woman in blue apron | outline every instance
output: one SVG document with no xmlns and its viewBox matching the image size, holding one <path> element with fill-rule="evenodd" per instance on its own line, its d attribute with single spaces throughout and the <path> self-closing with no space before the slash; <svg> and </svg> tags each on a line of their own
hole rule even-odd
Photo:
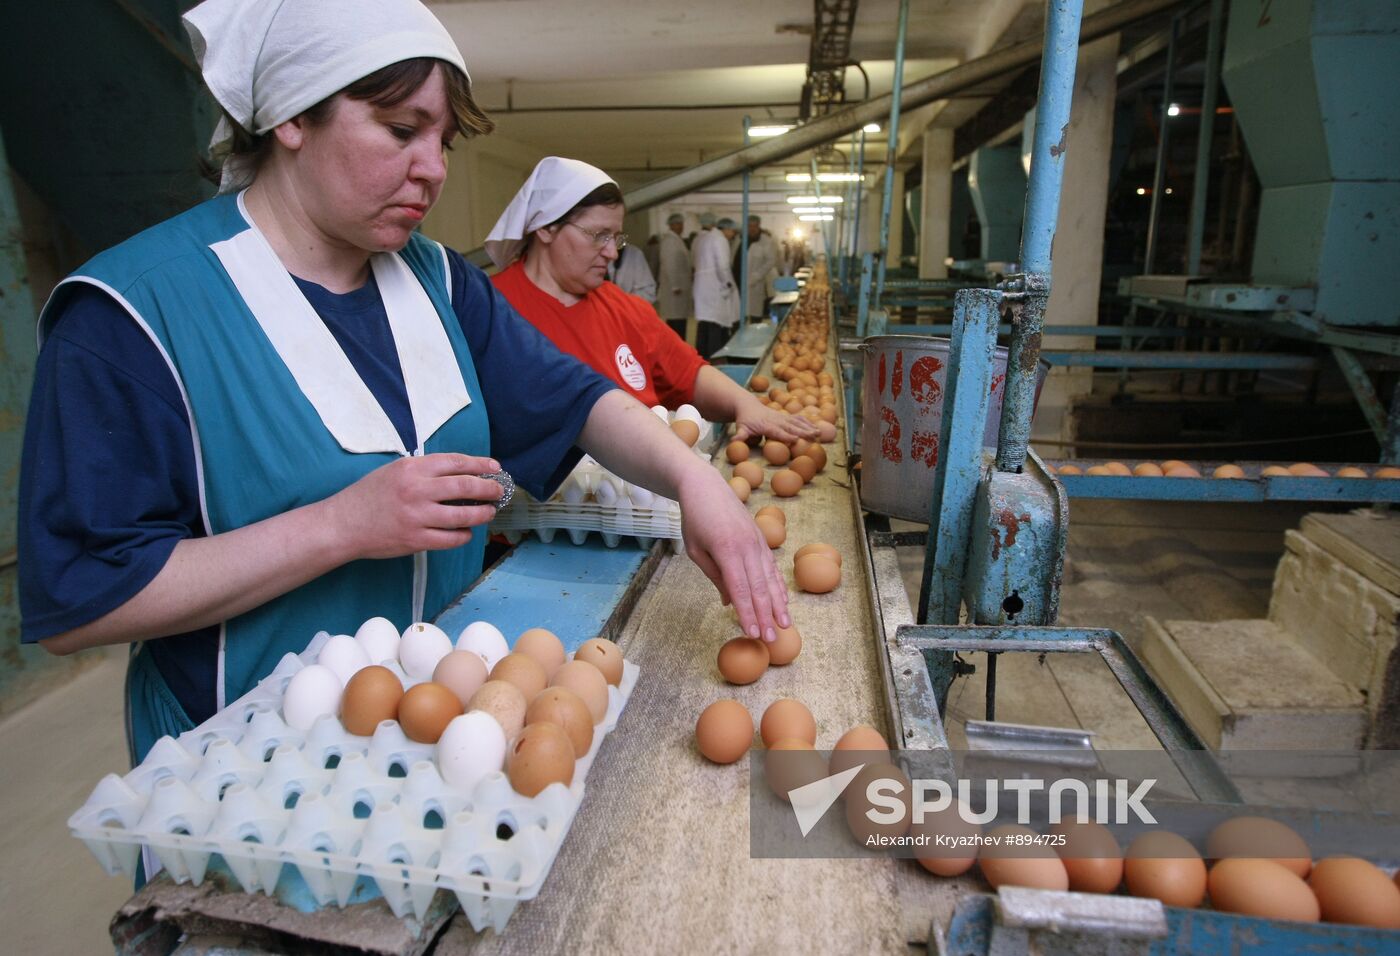
<svg viewBox="0 0 1400 956">
<path fill-rule="evenodd" d="M 25 439 L 20 492 L 20 591 L 23 639 L 61 654 L 106 644 L 133 642 L 128 679 L 128 739 L 136 762 L 160 736 L 189 729 L 250 689 L 285 653 L 301 651 L 316 631 L 353 632 L 367 617 L 385 615 L 400 627 L 435 616 L 480 573 L 485 535 L 472 533 L 495 513 L 500 489 L 486 474 L 505 468 L 535 497 L 548 497 L 585 450 L 627 479 L 682 501 L 688 549 L 755 637 L 787 624 L 785 588 L 760 533 L 717 471 L 696 457 L 646 408 L 552 345 L 511 309 L 476 267 L 415 231 L 442 188 L 451 141 L 492 128 L 472 101 L 466 66 L 446 29 L 416 0 L 207 0 L 184 17 L 206 83 L 226 113 L 213 142 L 223 173 L 220 195 L 95 257 L 57 288 L 39 318 L 41 349 Z"/>
</svg>

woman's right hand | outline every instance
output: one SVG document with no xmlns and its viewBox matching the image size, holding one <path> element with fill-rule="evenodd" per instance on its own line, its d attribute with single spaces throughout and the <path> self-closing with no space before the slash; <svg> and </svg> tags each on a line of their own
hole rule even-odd
<svg viewBox="0 0 1400 956">
<path fill-rule="evenodd" d="M 450 504 L 462 500 L 495 501 L 503 492 L 501 484 L 478 476 L 502 470 L 496 460 L 453 453 L 440 453 L 400 459 L 378 468 L 325 501 L 330 519 L 345 544 L 349 560 L 364 558 L 392 558 L 423 551 L 457 548 L 472 540 L 471 528 L 487 524 L 497 511 L 493 505 Z"/>
</svg>

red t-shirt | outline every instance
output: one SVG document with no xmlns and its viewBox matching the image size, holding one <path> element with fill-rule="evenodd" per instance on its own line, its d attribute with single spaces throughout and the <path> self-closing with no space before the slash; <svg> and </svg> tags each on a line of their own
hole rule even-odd
<svg viewBox="0 0 1400 956">
<path fill-rule="evenodd" d="M 565 305 L 535 285 L 527 275 L 520 259 L 490 280 L 516 310 L 564 352 L 573 355 L 613 381 L 648 406 L 659 404 L 671 409 L 693 401 L 696 378 L 706 361 L 661 319 L 650 304 L 607 281 L 571 307 Z"/>
</svg>

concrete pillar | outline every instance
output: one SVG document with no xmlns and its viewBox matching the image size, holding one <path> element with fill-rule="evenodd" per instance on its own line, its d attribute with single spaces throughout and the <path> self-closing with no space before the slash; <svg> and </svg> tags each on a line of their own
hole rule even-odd
<svg viewBox="0 0 1400 956">
<path fill-rule="evenodd" d="M 905 188 L 904 183 L 905 174 L 903 170 L 896 169 L 893 178 L 894 186 L 889 224 L 887 269 L 895 269 L 903 255 L 904 211 Z"/>
<path fill-rule="evenodd" d="M 1046 324 L 1096 325 L 1103 263 L 1103 246 L 1116 92 L 1116 64 L 1119 42 L 1116 34 L 1081 47 L 1068 137 L 1062 195 L 1053 250 L 1053 285 L 1046 316 Z M 1092 370 L 1080 368 L 1055 371 L 1041 396 L 1046 415 L 1037 415 L 1036 436 L 1068 438 L 1068 419 L 1060 414 L 1075 395 L 1087 394 L 1092 388 Z M 1053 346 L 1064 349 L 1092 349 L 1095 343 L 1091 337 L 1054 338 Z"/>
<path fill-rule="evenodd" d="M 941 279 L 947 276 L 946 259 L 949 254 L 949 236 L 951 209 L 951 167 L 953 156 L 953 129 L 931 128 L 923 134 L 921 226 L 919 232 L 919 277 L 926 279 Z"/>
</svg>

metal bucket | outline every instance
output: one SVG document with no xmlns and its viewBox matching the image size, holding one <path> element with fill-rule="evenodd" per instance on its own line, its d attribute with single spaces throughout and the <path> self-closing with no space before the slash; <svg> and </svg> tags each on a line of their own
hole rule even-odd
<svg viewBox="0 0 1400 956">
<path fill-rule="evenodd" d="M 861 503 L 866 510 L 917 522 L 928 522 L 937 462 L 950 341 L 946 338 L 905 335 L 886 335 L 866 338 L 859 347 L 864 356 L 862 381 L 861 470 Z M 989 407 L 983 433 L 984 446 L 995 447 L 998 435 L 1008 349 L 999 346 L 995 352 Z M 1038 363 L 1036 393 L 1037 403 L 1049 366 L 1044 360 Z"/>
</svg>

